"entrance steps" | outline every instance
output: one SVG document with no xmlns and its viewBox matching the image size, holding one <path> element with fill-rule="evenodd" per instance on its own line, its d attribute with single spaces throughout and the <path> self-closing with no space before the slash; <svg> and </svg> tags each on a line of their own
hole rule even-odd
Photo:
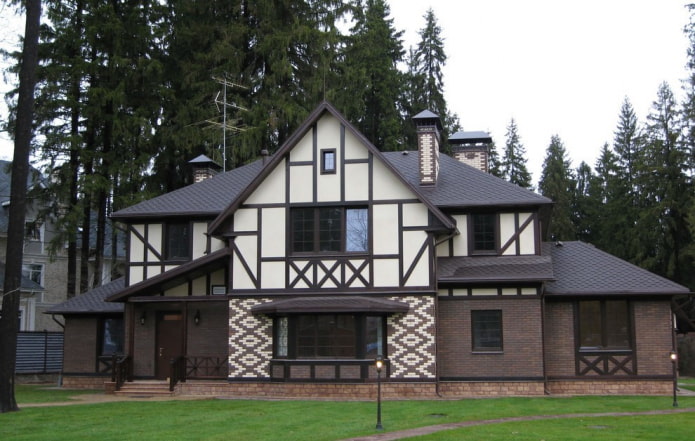
<svg viewBox="0 0 695 441">
<path fill-rule="evenodd" d="M 116 395 L 141 398 L 156 397 L 165 397 L 174 395 L 169 390 L 169 381 L 151 380 L 138 380 L 131 382 L 127 382 L 122 385 L 121 389 L 115 392 Z"/>
</svg>

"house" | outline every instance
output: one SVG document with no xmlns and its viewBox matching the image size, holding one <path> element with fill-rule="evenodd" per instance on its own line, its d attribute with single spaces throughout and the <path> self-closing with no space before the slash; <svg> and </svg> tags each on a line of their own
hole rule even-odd
<svg viewBox="0 0 695 441">
<path fill-rule="evenodd" d="M 55 225 L 52 218 L 44 216 L 40 212 L 46 208 L 40 197 L 36 197 L 48 184 L 46 178 L 36 169 L 31 167 L 27 182 L 27 192 L 34 195 L 28 198 L 26 214 L 22 274 L 22 284 L 20 298 L 20 331 L 62 331 L 62 324 L 46 313 L 53 307 L 60 304 L 68 299 L 67 279 L 68 273 L 68 261 L 66 249 L 59 249 L 52 256 L 49 250 L 50 243 L 56 236 Z M 11 162 L 0 160 L 0 265 L 1 271 L 0 280 L 4 280 L 4 265 L 7 242 L 8 223 L 9 219 L 11 180 Z M 110 221 L 107 226 L 102 274 L 110 274 L 113 266 L 117 266 L 124 258 L 124 244 L 120 243 L 117 249 L 117 261 L 113 262 L 111 247 Z M 94 261 L 90 260 L 89 267 L 90 274 L 95 274 Z M 92 240 L 96 238 L 95 231 Z"/>
<path fill-rule="evenodd" d="M 581 242 L 543 243 L 552 205 L 551 200 L 500 179 L 439 152 L 440 118 L 427 110 L 414 117 L 418 135 L 418 150 L 381 153 L 330 104 L 323 102 L 275 154 L 114 213 L 113 219 L 124 224 L 128 232 L 126 278 L 104 299 L 124 307 L 123 350 L 116 369 L 129 379 L 168 379 L 182 393 L 239 396 L 302 396 L 367 397 L 374 393 L 375 356 L 386 357 L 383 389 L 385 396 L 406 397 L 632 393 L 667 394 L 672 391 L 673 328 L 670 298 L 689 290 Z M 485 136 L 461 136 L 463 155 L 484 170 L 486 150 L 479 147 Z M 93 379 L 94 370 L 80 373 L 76 367 L 62 377 L 73 386 Z M 66 326 L 66 359 L 77 346 L 69 346 Z M 67 322 L 73 310 L 62 307 Z M 89 333 L 96 329 L 97 318 L 93 318 Z"/>
</svg>

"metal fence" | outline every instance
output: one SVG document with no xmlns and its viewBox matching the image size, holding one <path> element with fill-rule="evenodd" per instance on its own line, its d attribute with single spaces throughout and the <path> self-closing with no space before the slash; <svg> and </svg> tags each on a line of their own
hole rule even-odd
<svg viewBox="0 0 695 441">
<path fill-rule="evenodd" d="M 17 343 L 17 354 L 15 372 L 19 374 L 33 374 L 60 373 L 62 369 L 63 353 L 63 332 L 19 332 Z"/>
</svg>

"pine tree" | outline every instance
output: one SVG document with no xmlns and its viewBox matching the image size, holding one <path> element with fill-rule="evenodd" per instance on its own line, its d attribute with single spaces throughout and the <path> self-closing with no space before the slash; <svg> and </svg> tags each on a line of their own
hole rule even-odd
<svg viewBox="0 0 695 441">
<path fill-rule="evenodd" d="M 684 284 L 693 283 L 692 260 L 684 251 L 684 246 L 692 242 L 687 223 L 687 213 L 693 202 L 693 192 L 692 183 L 686 173 L 688 156 L 684 142 L 680 137 L 681 132 L 674 96 L 668 84 L 663 83 L 660 87 L 645 129 L 645 147 L 639 163 L 640 214 L 636 233 L 640 240 L 639 254 L 636 262 L 650 270 Z"/>
<path fill-rule="evenodd" d="M 547 150 L 539 185 L 539 190 L 542 195 L 552 199 L 554 203 L 553 212 L 548 231 L 551 238 L 555 240 L 576 240 L 576 232 L 572 220 L 572 196 L 576 187 L 565 148 L 559 136 L 554 135 Z"/>
<path fill-rule="evenodd" d="M 388 151 L 401 149 L 403 129 L 403 122 L 398 104 L 402 96 L 403 76 L 398 69 L 398 64 L 403 60 L 402 31 L 396 31 L 393 26 L 393 19 L 388 17 L 390 13 L 389 7 L 384 0 L 357 0 L 352 5 L 355 22 L 345 48 L 341 54 L 343 75 L 340 91 L 336 93 L 336 105 L 378 149 Z"/>
<path fill-rule="evenodd" d="M 597 208 L 595 191 L 596 185 L 595 183 L 596 179 L 589 165 L 582 161 L 576 171 L 576 184 L 574 194 L 572 200 L 572 221 L 576 233 L 577 239 L 586 242 L 594 243 L 594 237 L 596 233 L 596 219 L 598 215 L 596 208 Z"/>
<path fill-rule="evenodd" d="M 507 128 L 505 149 L 501 163 L 501 170 L 503 178 L 510 182 L 525 188 L 532 188 L 531 180 L 531 176 L 526 166 L 527 160 L 525 156 L 525 149 L 521 143 L 520 138 L 515 120 L 512 118 Z"/>
<path fill-rule="evenodd" d="M 488 169 L 490 174 L 499 178 L 505 178 L 501 169 L 502 165 L 497 150 L 496 145 L 493 141 L 489 148 L 488 165 Z"/>
</svg>

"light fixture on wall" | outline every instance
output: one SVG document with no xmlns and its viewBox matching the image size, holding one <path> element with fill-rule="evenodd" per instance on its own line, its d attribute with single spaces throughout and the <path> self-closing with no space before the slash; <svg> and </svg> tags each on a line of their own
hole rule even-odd
<svg viewBox="0 0 695 441">
<path fill-rule="evenodd" d="M 197 310 L 195 315 L 194 317 L 194 321 L 195 325 L 199 325 L 201 320 L 200 310 Z"/>
<path fill-rule="evenodd" d="M 146 321 L 146 313 L 144 310 L 141 314 L 140 319 L 140 324 L 144 326 Z"/>
</svg>

